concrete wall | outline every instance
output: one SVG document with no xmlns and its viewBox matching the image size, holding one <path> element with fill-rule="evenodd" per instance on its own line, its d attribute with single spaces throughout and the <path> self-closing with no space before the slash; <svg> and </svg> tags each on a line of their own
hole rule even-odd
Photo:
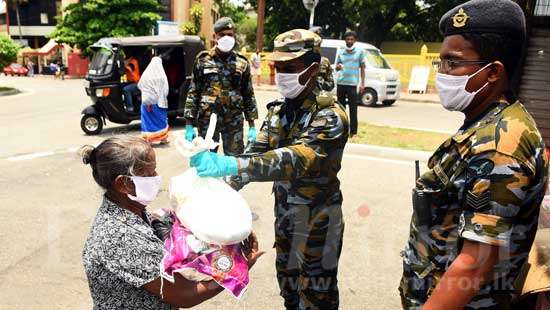
<svg viewBox="0 0 550 310">
<path fill-rule="evenodd" d="M 179 23 L 180 25 L 186 22 L 190 21 L 190 8 L 196 3 L 200 4 L 203 8 L 203 16 L 201 28 L 201 36 L 205 39 L 207 47 L 211 47 L 213 43 L 212 41 L 214 37 L 213 25 L 218 14 L 218 9 L 213 0 L 172 0 L 172 17 L 174 21 Z"/>
</svg>

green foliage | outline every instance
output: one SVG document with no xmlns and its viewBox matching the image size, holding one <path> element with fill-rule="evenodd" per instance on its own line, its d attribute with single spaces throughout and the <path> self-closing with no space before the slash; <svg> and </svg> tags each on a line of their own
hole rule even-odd
<svg viewBox="0 0 550 310">
<path fill-rule="evenodd" d="M 309 29 L 309 18 L 310 14 L 303 5 L 302 1 L 296 0 L 266 0 L 266 10 L 265 14 L 266 18 L 264 36 L 264 44 L 268 49 L 272 49 L 275 36 L 285 31 L 297 28 Z M 345 0 L 333 0 L 331 1 L 320 1 L 315 11 L 315 25 L 323 26 L 323 37 L 339 38 L 352 23 L 343 12 L 343 7 Z M 257 0 L 248 0 L 247 2 L 257 8 Z"/>
<path fill-rule="evenodd" d="M 5 35 L 0 35 L 0 69 L 2 69 L 6 66 L 13 62 L 17 60 L 17 54 L 21 47 L 21 46 L 14 42 L 12 39 Z"/>
<path fill-rule="evenodd" d="M 256 37 L 257 23 L 257 19 L 248 16 L 241 21 L 237 26 L 237 32 L 239 36 L 239 43 L 241 47 L 245 47 L 246 49 L 251 51 L 256 49 Z"/>
<path fill-rule="evenodd" d="M 215 0 L 215 2 L 219 8 L 219 13 L 221 17 L 229 17 L 237 24 L 244 22 L 248 18 L 245 11 L 244 7 L 235 5 L 229 0 Z"/>
<path fill-rule="evenodd" d="M 148 35 L 150 34 L 157 21 L 161 19 L 159 12 L 164 8 L 155 0 L 89 0 L 67 6 L 64 11 L 66 16 L 59 20 L 55 30 L 51 36 L 61 43 L 66 43 L 73 47 L 79 48 L 89 53 L 88 48 L 99 39 L 105 37 L 118 37 Z"/>
<path fill-rule="evenodd" d="M 181 31 L 183 34 L 192 35 L 197 35 L 200 33 L 202 21 L 203 13 L 203 9 L 202 5 L 196 3 L 191 7 L 190 11 L 190 15 L 191 21 L 189 21 L 185 23 L 181 26 Z"/>
<path fill-rule="evenodd" d="M 380 46 L 382 42 L 390 40 L 419 41 L 438 41 L 442 39 L 438 29 L 439 19 L 445 12 L 464 1 L 458 0 L 335 0 L 331 1 L 320 1 L 315 11 L 315 25 L 323 27 L 323 36 L 329 38 L 340 38 L 347 29 L 357 30 L 360 40 Z M 271 47 L 274 37 L 278 34 L 291 29 L 298 28 L 308 29 L 309 25 L 309 13 L 300 1 L 294 0 L 266 0 L 266 13 L 265 40 L 266 46 Z M 257 0 L 247 0 L 247 2 L 257 8 Z"/>
</svg>

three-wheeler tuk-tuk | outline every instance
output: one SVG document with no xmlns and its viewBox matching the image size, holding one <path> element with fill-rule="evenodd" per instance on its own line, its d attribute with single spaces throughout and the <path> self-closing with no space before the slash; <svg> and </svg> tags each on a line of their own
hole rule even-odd
<svg viewBox="0 0 550 310">
<path fill-rule="evenodd" d="M 102 38 L 91 47 L 93 54 L 85 81 L 85 89 L 93 104 L 82 110 L 81 127 L 86 134 L 91 135 L 99 134 L 107 120 L 119 124 L 128 124 L 133 121 L 140 119 L 141 97 L 139 90 L 132 92 L 132 109 L 126 108 L 123 88 L 130 84 L 126 75 L 126 63 L 132 56 L 137 62 L 141 74 L 154 56 L 160 56 L 169 81 L 168 110 L 169 122 L 183 115 L 184 106 L 191 78 L 194 60 L 197 54 L 204 49 L 204 44 L 198 36 L 181 36 L 155 36 L 112 38 Z"/>
</svg>

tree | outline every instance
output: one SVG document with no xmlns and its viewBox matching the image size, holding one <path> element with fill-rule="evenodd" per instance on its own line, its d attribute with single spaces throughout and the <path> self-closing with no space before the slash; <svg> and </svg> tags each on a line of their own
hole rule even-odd
<svg viewBox="0 0 550 310">
<path fill-rule="evenodd" d="M 157 21 L 161 19 L 159 12 L 164 8 L 155 0 L 87 0 L 79 3 L 71 4 L 64 9 L 65 16 L 59 20 L 55 30 L 51 36 L 56 39 L 59 43 L 65 43 L 73 47 L 81 48 L 88 55 L 90 51 L 87 49 L 94 43 L 104 37 L 116 37 L 146 35 L 150 34 Z"/>
<path fill-rule="evenodd" d="M 6 66 L 15 61 L 16 61 L 18 52 L 20 50 L 21 46 L 13 41 L 11 38 L 5 35 L 0 35 L 0 69 L 2 69 Z"/>
<path fill-rule="evenodd" d="M 185 23 L 181 26 L 181 30 L 183 34 L 192 35 L 199 35 L 201 28 L 203 12 L 203 6 L 197 3 L 191 7 L 190 12 L 191 21 L 189 21 Z"/>
<path fill-rule="evenodd" d="M 439 31 L 439 23 L 440 19 L 447 11 L 464 2 L 463 0 L 425 0 L 421 3 L 417 3 L 416 10 L 408 14 L 401 24 L 392 29 L 392 39 L 396 40 L 434 42 L 442 40 L 442 36 Z"/>
<path fill-rule="evenodd" d="M 257 19 L 247 16 L 245 19 L 241 20 L 237 27 L 237 31 L 239 39 L 239 43 L 241 47 L 245 47 L 248 50 L 256 50 L 256 39 Z"/>
<path fill-rule="evenodd" d="M 331 38 L 341 38 L 346 29 L 357 30 L 360 40 L 379 46 L 386 40 L 427 41 L 438 41 L 442 39 L 438 29 L 439 18 L 447 11 L 457 5 L 464 2 L 459 0 L 335 0 L 331 1 L 320 1 L 315 11 L 315 25 L 323 27 L 323 36 Z M 277 34 L 295 28 L 307 28 L 309 12 L 305 10 L 301 1 L 295 0 L 266 0 L 266 12 L 265 39 L 268 46 L 272 47 L 272 41 Z M 257 0 L 247 0 L 247 2 L 257 8 Z"/>
<path fill-rule="evenodd" d="M 298 28 L 309 29 L 309 17 L 310 13 L 306 10 L 301 1 L 297 0 L 266 0 L 266 16 L 264 41 L 267 48 L 273 48 L 273 40 L 277 34 L 293 29 Z M 339 38 L 351 24 L 346 15 L 342 13 L 343 5 L 346 0 L 335 0 L 331 1 L 320 1 L 316 9 L 315 24 L 323 27 L 323 36 Z M 247 2 L 257 9 L 257 0 L 248 0 Z"/>
<path fill-rule="evenodd" d="M 225 17 L 229 17 L 233 20 L 235 24 L 239 24 L 247 18 L 246 12 L 244 7 L 236 5 L 229 0 L 215 0 L 215 2 L 218 6 L 220 16 Z"/>
</svg>

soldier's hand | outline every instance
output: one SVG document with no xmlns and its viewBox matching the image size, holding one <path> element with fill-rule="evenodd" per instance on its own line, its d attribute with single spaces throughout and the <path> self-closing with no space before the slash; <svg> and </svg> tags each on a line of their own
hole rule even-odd
<svg viewBox="0 0 550 310">
<path fill-rule="evenodd" d="M 248 238 L 244 241 L 243 241 L 242 246 L 243 254 L 246 256 L 248 263 L 249 270 L 256 263 L 259 258 L 260 257 L 265 254 L 265 251 L 260 251 L 258 241 L 256 235 L 252 232 Z"/>
</svg>

